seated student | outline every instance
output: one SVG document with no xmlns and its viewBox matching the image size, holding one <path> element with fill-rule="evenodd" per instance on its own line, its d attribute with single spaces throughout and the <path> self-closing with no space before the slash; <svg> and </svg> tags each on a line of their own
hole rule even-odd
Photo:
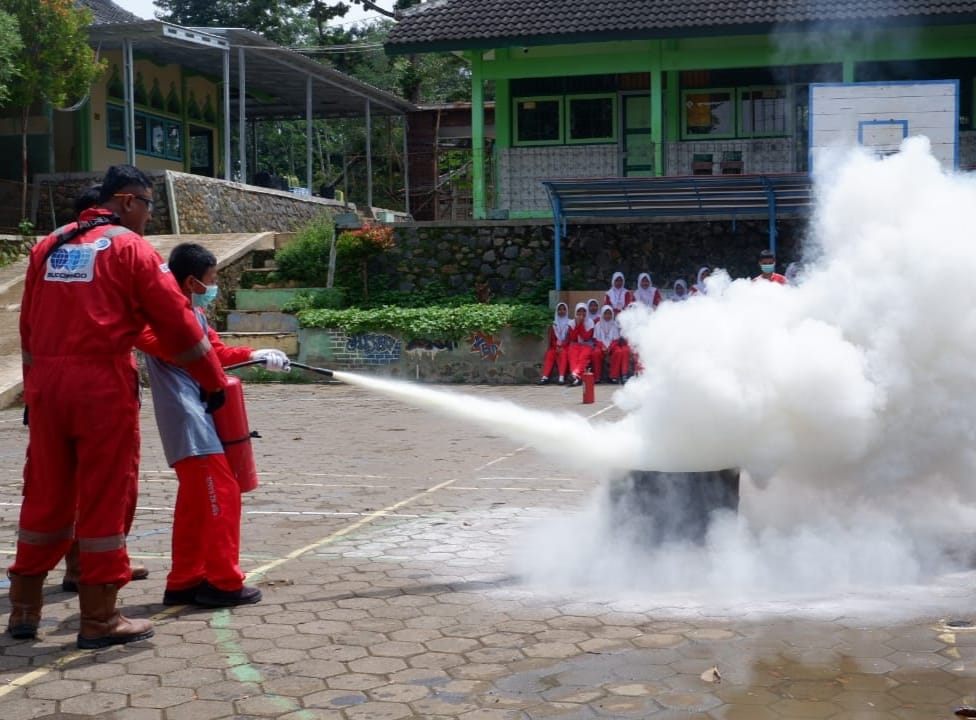
<svg viewBox="0 0 976 720">
<path fill-rule="evenodd" d="M 569 371 L 572 377 L 571 386 L 579 386 L 582 382 L 581 377 L 592 359 L 594 324 L 587 315 L 587 303 L 577 303 L 575 310 L 575 320 L 574 325 L 569 334 L 569 343 L 567 348 L 569 364 Z"/>
<path fill-rule="evenodd" d="M 609 306 L 613 309 L 614 316 L 631 304 L 634 300 L 634 296 L 625 286 L 625 278 L 623 273 L 618 271 L 613 274 L 610 288 L 605 295 L 604 305 Z"/>
<path fill-rule="evenodd" d="M 634 293 L 634 298 L 635 302 L 655 309 L 661 301 L 661 295 L 657 288 L 652 285 L 650 274 L 645 272 L 640 274 L 638 278 L 638 286 Z"/>
<path fill-rule="evenodd" d="M 565 385 L 565 376 L 568 372 L 569 360 L 568 345 L 570 332 L 573 327 L 573 322 L 568 315 L 568 305 L 564 302 L 557 303 L 553 322 L 549 329 L 549 345 L 545 354 L 540 382 L 544 385 L 550 383 L 550 375 L 555 366 L 558 370 L 558 384 Z"/>
<path fill-rule="evenodd" d="M 692 287 L 690 293 L 693 294 L 707 295 L 707 289 L 705 283 L 706 279 L 711 275 L 711 268 L 704 266 L 698 269 L 696 282 Z"/>
<path fill-rule="evenodd" d="M 600 311 L 601 307 L 598 300 L 595 298 L 591 298 L 586 302 L 587 312 L 587 317 L 594 325 L 600 321 Z"/>
<path fill-rule="evenodd" d="M 592 355 L 592 364 L 596 382 L 601 381 L 603 363 L 605 359 L 609 358 L 609 366 L 608 371 L 610 382 L 616 384 L 622 378 L 626 379 L 630 363 L 630 350 L 628 345 L 621 337 L 618 323 L 614 316 L 613 308 L 608 305 L 603 307 L 601 321 L 596 325 L 593 332 L 594 344 Z"/>
<path fill-rule="evenodd" d="M 752 279 L 757 280 L 761 279 L 781 284 L 786 284 L 788 280 L 784 276 L 775 272 L 776 260 L 774 253 L 768 249 L 761 252 L 759 258 L 759 263 L 761 274 Z"/>
<path fill-rule="evenodd" d="M 688 300 L 689 294 L 686 281 L 682 279 L 679 279 L 674 282 L 671 300 L 675 302 L 682 302 Z"/>
</svg>

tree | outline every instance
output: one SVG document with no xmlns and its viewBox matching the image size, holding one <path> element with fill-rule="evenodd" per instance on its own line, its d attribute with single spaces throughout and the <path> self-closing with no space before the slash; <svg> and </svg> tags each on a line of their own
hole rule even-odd
<svg viewBox="0 0 976 720">
<path fill-rule="evenodd" d="M 18 73 L 17 56 L 23 46 L 16 19 L 7 12 L 0 10 L 0 107 L 5 106 L 10 98 L 11 85 Z"/>
<path fill-rule="evenodd" d="M 74 0 L 0 0 L 0 9 L 14 17 L 18 25 L 22 45 L 15 55 L 17 73 L 10 85 L 9 106 L 21 108 L 22 217 L 26 217 L 28 172 L 27 131 L 31 107 L 40 102 L 59 108 L 84 97 L 92 84 L 104 70 L 105 64 L 96 60 L 94 52 L 87 42 L 87 30 L 93 20 L 90 11 L 76 9 Z"/>
</svg>

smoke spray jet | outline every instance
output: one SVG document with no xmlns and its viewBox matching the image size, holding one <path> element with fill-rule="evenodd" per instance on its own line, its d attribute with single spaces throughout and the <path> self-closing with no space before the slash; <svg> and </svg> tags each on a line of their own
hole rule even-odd
<svg viewBox="0 0 976 720">
<path fill-rule="evenodd" d="M 569 453 L 570 457 L 584 463 L 603 463 L 615 467 L 627 467 L 619 459 L 619 447 L 588 448 L 595 428 L 601 428 L 601 424 L 591 425 L 586 419 L 571 413 L 556 413 L 529 409 L 511 402 L 494 400 L 436 390 L 405 382 L 387 380 L 351 373 L 335 371 L 334 376 L 337 380 L 382 393 L 413 405 L 480 425 L 494 432 L 502 433 L 514 440 L 527 443 L 539 451 L 564 457 Z M 635 459 L 639 453 L 635 445 L 627 454 Z"/>
</svg>

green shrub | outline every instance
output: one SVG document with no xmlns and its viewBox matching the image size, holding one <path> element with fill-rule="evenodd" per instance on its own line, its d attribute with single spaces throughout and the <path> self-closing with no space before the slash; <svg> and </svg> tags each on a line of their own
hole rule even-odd
<svg viewBox="0 0 976 720">
<path fill-rule="evenodd" d="M 390 331 L 400 333 L 406 340 L 419 339 L 459 341 L 475 332 L 495 332 L 509 325 L 517 334 L 543 335 L 551 320 L 551 312 L 547 306 L 510 304 L 471 304 L 455 307 L 436 307 L 410 308 L 387 306 L 370 309 L 353 308 L 344 310 L 312 309 L 299 312 L 297 316 L 302 328 L 339 328 L 353 334 L 371 331 Z"/>
<path fill-rule="evenodd" d="M 276 273 L 281 280 L 294 280 L 313 285 L 325 285 L 328 273 L 330 249 L 335 230 L 331 215 L 324 213 L 297 231 L 295 238 L 275 254 L 275 259 L 278 269 Z"/>
<path fill-rule="evenodd" d="M 339 309 L 343 307 L 345 294 L 343 288 L 332 288 L 305 291 L 297 293 L 295 297 L 281 308 L 284 313 L 294 313 L 310 309 Z"/>
</svg>

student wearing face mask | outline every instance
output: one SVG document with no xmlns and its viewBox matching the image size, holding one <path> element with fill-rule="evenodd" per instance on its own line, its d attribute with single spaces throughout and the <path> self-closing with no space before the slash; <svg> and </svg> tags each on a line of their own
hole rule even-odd
<svg viewBox="0 0 976 720">
<path fill-rule="evenodd" d="M 179 481 L 174 517 L 171 558 L 172 564 L 163 598 L 163 605 L 189 604 L 210 607 L 224 607 L 255 603 L 261 600 L 261 590 L 243 585 L 244 575 L 239 565 L 241 504 L 240 488 L 228 463 L 211 414 L 206 413 L 199 386 L 185 371 L 167 360 L 151 331 L 146 329 L 135 346 L 145 352 L 157 424 L 167 462 L 175 469 Z M 184 295 L 190 300 L 199 323 L 223 367 L 250 360 L 262 360 L 270 371 L 289 371 L 288 357 L 280 350 L 225 346 L 207 323 L 204 310 L 217 296 L 217 261 L 213 254 L 199 244 L 184 243 L 173 248 L 167 264 Z"/>
<path fill-rule="evenodd" d="M 756 280 L 765 280 L 782 284 L 786 284 L 787 280 L 784 276 L 775 272 L 776 262 L 775 255 L 769 250 L 763 250 L 760 254 L 759 259 L 759 263 L 761 274 L 753 279 Z"/>
</svg>

